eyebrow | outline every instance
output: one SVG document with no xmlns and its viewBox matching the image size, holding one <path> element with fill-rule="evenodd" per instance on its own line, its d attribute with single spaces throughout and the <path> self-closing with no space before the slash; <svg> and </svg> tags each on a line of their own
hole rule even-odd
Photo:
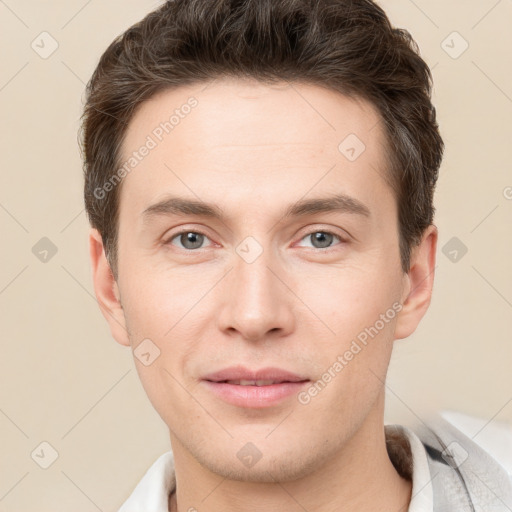
<svg viewBox="0 0 512 512">
<path fill-rule="evenodd" d="M 288 206 L 283 215 L 283 218 L 297 217 L 301 217 L 317 213 L 323 213 L 336 212 L 363 215 L 361 216 L 370 217 L 370 211 L 368 207 L 358 200 L 344 194 L 338 194 L 332 196 L 320 198 L 308 199 L 303 199 Z M 169 196 L 164 199 L 148 207 L 142 212 L 143 222 L 147 224 L 153 217 L 163 215 L 179 215 L 183 216 L 187 215 L 202 216 L 217 219 L 223 221 L 226 216 L 224 210 L 216 204 L 208 203 L 199 200 L 191 199 L 175 196 Z"/>
</svg>

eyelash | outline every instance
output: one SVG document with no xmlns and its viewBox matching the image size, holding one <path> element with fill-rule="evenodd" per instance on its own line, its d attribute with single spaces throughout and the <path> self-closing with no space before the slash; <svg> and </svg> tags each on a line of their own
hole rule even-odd
<svg viewBox="0 0 512 512">
<path fill-rule="evenodd" d="M 171 241 L 183 234 L 190 233 L 198 234 L 203 236 L 209 238 L 207 234 L 199 230 L 195 229 L 184 229 L 173 234 L 169 237 L 162 243 L 165 245 L 172 245 Z M 317 229 L 312 231 L 311 231 L 300 238 L 300 241 L 309 236 L 316 233 L 322 233 L 326 234 L 331 235 L 340 240 L 340 245 L 348 242 L 340 235 L 332 231 L 323 229 Z M 329 252 L 335 249 L 334 245 L 333 247 L 321 248 L 310 248 L 322 252 Z M 192 253 L 193 252 L 199 252 L 203 248 L 195 249 L 186 249 L 185 247 L 184 251 Z"/>
</svg>

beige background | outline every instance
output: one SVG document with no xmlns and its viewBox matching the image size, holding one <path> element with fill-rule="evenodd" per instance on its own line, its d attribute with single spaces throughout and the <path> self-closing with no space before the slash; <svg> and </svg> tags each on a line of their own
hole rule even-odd
<svg viewBox="0 0 512 512">
<path fill-rule="evenodd" d="M 88 226 L 83 208 L 81 164 L 76 141 L 84 87 L 104 49 L 113 38 L 160 3 L 146 0 L 75 0 L 44 2 L 32 0 L 0 0 L 0 33 L 3 61 L 0 72 L 0 103 L 2 108 L 0 214 L 3 251 L 0 270 L 1 351 L 0 428 L 2 443 L 0 483 L 0 511 L 116 511 L 151 463 L 170 447 L 166 427 L 151 406 L 139 382 L 130 350 L 114 343 L 94 298 L 87 249 Z M 512 423 L 512 187 L 510 152 L 512 140 L 512 0 L 479 0 L 387 0 L 381 2 L 394 24 L 408 28 L 419 44 L 423 55 L 433 70 L 437 111 L 447 148 L 437 191 L 437 224 L 440 231 L 436 283 L 431 309 L 415 334 L 407 340 L 397 342 L 388 382 L 387 422 L 415 423 L 433 410 L 450 409 L 479 417 L 489 427 L 503 420 Z M 33 40 L 40 44 L 42 31 L 48 31 L 60 47 L 45 60 L 30 47 Z M 58 252 L 44 264 L 31 251 L 41 237 L 49 237 Z M 46 470 L 37 465 L 40 442 L 49 442 L 59 454 L 57 460 Z M 469 251 L 454 263 L 441 250 L 455 236 Z M 457 31 L 470 45 L 459 58 L 452 58 L 464 42 L 451 32 Z M 42 446 L 46 458 L 51 451 Z"/>
</svg>

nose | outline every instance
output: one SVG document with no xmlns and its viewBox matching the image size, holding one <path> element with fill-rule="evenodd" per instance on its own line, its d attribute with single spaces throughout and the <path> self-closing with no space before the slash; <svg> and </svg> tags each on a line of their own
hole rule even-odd
<svg viewBox="0 0 512 512">
<path fill-rule="evenodd" d="M 242 338 L 249 341 L 268 340 L 270 336 L 274 338 L 285 336 L 293 331 L 295 322 L 294 313 L 294 304 L 295 298 L 282 266 L 277 263 L 278 258 L 270 258 L 270 251 L 263 251 L 254 261 L 250 262 L 237 254 L 235 254 L 233 267 L 226 278 L 222 291 L 218 290 L 223 296 L 219 297 L 220 309 L 218 313 L 218 326 L 221 331 L 232 336 L 237 334 Z"/>
</svg>

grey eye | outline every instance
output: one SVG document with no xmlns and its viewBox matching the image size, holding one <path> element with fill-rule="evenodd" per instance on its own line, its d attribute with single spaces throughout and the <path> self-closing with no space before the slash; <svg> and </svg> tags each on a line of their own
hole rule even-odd
<svg viewBox="0 0 512 512">
<path fill-rule="evenodd" d="M 335 244 L 333 244 L 334 238 L 341 242 L 343 241 L 339 236 L 335 234 L 328 231 L 315 231 L 317 232 L 312 232 L 302 238 L 302 241 L 309 239 L 312 241 L 310 247 L 321 249 L 325 249 L 329 248 Z"/>
<path fill-rule="evenodd" d="M 333 241 L 334 235 L 330 233 L 326 232 L 319 231 L 319 232 L 312 233 L 307 236 L 310 236 L 314 247 L 318 248 L 322 248 L 329 247 Z"/>
<path fill-rule="evenodd" d="M 202 234 L 197 232 L 190 231 L 184 232 L 176 235 L 171 241 L 178 238 L 183 248 L 191 250 L 197 249 L 201 247 L 206 237 Z"/>
</svg>

